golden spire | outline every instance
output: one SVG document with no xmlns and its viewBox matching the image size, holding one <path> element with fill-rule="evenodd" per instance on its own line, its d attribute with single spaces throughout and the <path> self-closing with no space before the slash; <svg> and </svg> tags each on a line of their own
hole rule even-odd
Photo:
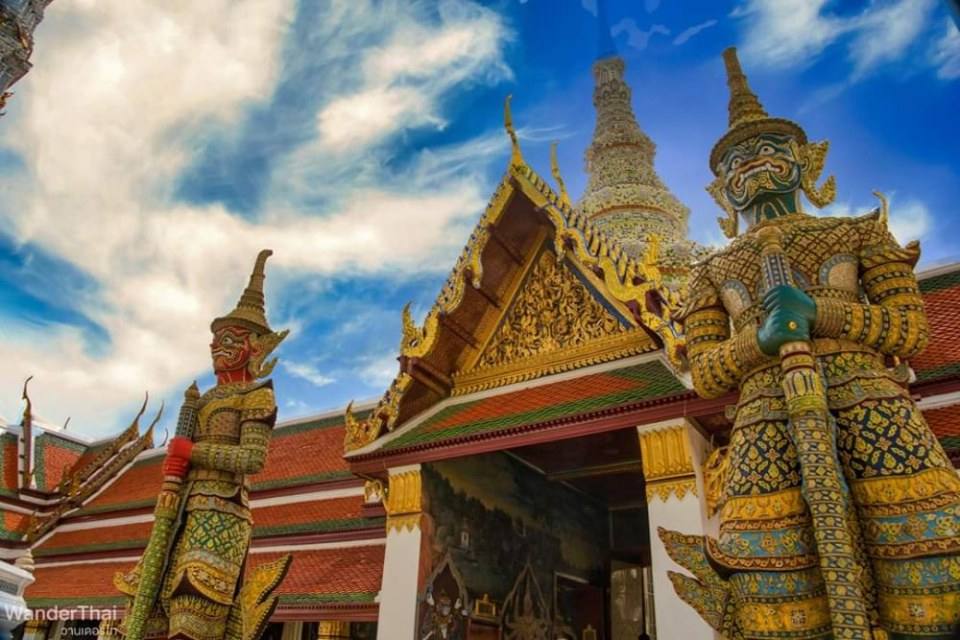
<svg viewBox="0 0 960 640">
<path fill-rule="evenodd" d="M 224 326 L 239 325 L 252 330 L 261 335 L 271 333 L 265 314 L 265 302 L 263 288 L 265 277 L 265 265 L 267 258 L 273 254 L 272 250 L 264 249 L 258 255 L 248 284 L 234 310 L 225 316 L 215 319 L 210 327 L 214 331 Z"/>
<path fill-rule="evenodd" d="M 593 102 L 597 114 L 592 142 L 585 155 L 588 183 L 576 209 L 594 222 L 607 237 L 616 240 L 631 256 L 639 258 L 643 253 L 645 239 L 652 233 L 661 237 L 667 246 L 686 241 L 689 210 L 672 194 L 656 172 L 654 165 L 656 146 L 639 125 L 631 104 L 631 90 L 625 79 L 625 61 L 617 55 L 597 60 L 593 66 L 594 83 Z"/>
<path fill-rule="evenodd" d="M 558 186 L 560 199 L 563 204 L 568 207 L 572 207 L 565 185 L 565 183 L 560 172 L 557 155 L 557 148 L 558 144 L 555 140 L 551 145 L 550 149 L 551 153 L 550 157 L 552 174 Z"/>
<path fill-rule="evenodd" d="M 757 97 L 751 90 L 740 65 L 735 47 L 729 47 L 723 53 L 723 58 L 725 63 L 730 94 L 729 107 L 729 127 L 731 128 L 742 123 L 762 119 L 769 116 L 762 106 Z"/>
<path fill-rule="evenodd" d="M 513 125 L 511 109 L 511 105 L 512 95 L 508 94 L 505 99 L 504 108 L 504 125 L 511 142 L 512 153 L 511 154 L 510 166 L 521 166 L 525 164 L 520 148 L 517 135 Z"/>
<path fill-rule="evenodd" d="M 729 129 L 713 147 L 710 157 L 710 166 L 716 175 L 720 158 L 728 148 L 752 137 L 767 133 L 786 135 L 794 138 L 800 146 L 806 143 L 806 134 L 798 124 L 786 119 L 770 117 L 750 88 L 746 77 L 741 68 L 735 47 L 729 47 L 723 53 L 730 95 L 728 108 L 729 114 Z"/>
</svg>

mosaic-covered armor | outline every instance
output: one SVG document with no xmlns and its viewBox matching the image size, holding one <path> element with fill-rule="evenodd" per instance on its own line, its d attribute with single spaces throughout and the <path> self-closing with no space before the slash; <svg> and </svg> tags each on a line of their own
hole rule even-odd
<svg viewBox="0 0 960 640">
<path fill-rule="evenodd" d="M 182 638 L 190 640 L 254 640 L 260 635 L 277 601 L 271 594 L 289 567 L 289 556 L 243 575 L 253 526 L 248 499 L 248 476 L 262 470 L 277 410 L 271 380 L 260 380 L 271 372 L 277 360 L 265 360 L 288 333 L 271 331 L 265 317 L 263 287 L 265 262 L 271 251 L 260 252 L 249 284 L 233 312 L 213 321 L 211 351 L 218 384 L 201 396 L 195 384 L 186 392 L 176 436 L 170 441 L 163 469 L 165 479 L 156 507 L 154 529 L 143 557 L 131 574 L 117 576 L 115 582 L 119 589 L 133 598 L 120 631 L 130 640 L 145 638 Z"/>
<path fill-rule="evenodd" d="M 722 480 L 719 539 L 701 541 L 669 532 L 661 533 L 672 556 L 698 577 L 671 576 L 679 593 L 727 638 L 948 638 L 960 617 L 960 479 L 906 389 L 908 369 L 894 364 L 919 352 L 927 343 L 926 316 L 913 270 L 920 253 L 916 242 L 902 248 L 887 229 L 885 201 L 878 212 L 859 218 L 813 217 L 802 212 L 798 193 L 803 189 L 814 204 L 829 202 L 832 180 L 821 190 L 815 187 L 827 146 L 809 144 L 798 124 L 768 116 L 748 88 L 733 51 L 726 52 L 731 91 L 731 129 L 714 150 L 712 164 L 719 178 L 709 189 L 732 216 L 723 225 L 735 236 L 738 216 L 746 220 L 748 230 L 694 269 L 684 316 L 688 355 L 694 386 L 701 395 L 715 397 L 737 388 L 740 392 Z M 810 346 L 815 370 L 812 395 L 825 395 L 830 438 L 821 444 L 824 459 L 838 467 L 838 497 L 827 513 L 811 513 L 810 481 L 798 455 L 802 434 L 792 419 L 800 409 L 784 393 L 783 345 L 799 340 Z M 866 616 L 857 629 L 838 629 L 830 613 L 829 590 L 858 592 Z M 843 555 L 843 545 L 819 529 L 814 515 L 830 521 L 852 539 L 852 552 L 841 561 L 845 571 L 824 573 L 822 553 Z M 767 288 L 766 236 L 774 234 L 792 285 Z"/>
</svg>

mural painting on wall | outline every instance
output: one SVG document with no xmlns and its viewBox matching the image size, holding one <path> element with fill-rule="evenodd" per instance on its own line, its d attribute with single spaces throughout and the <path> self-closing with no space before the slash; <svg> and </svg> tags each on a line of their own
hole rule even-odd
<svg viewBox="0 0 960 640">
<path fill-rule="evenodd" d="M 513 588 L 505 601 L 503 611 L 503 632 L 505 640 L 550 640 L 550 616 L 548 607 L 544 599 L 532 567 L 528 563 L 518 577 Z"/>
<path fill-rule="evenodd" d="M 434 572 L 428 583 L 420 605 L 420 631 L 418 637 L 422 640 L 463 640 L 465 636 L 466 623 L 469 613 L 469 601 L 461 579 L 448 554 Z"/>
<path fill-rule="evenodd" d="M 505 454 L 497 453 L 425 465 L 422 472 L 428 511 L 434 527 L 432 556 L 438 564 L 448 555 L 459 573 L 471 602 L 487 593 L 492 601 L 502 604 L 514 585 L 514 580 L 528 564 L 536 575 L 538 584 L 552 586 L 555 572 L 561 572 L 599 585 L 603 575 L 608 531 L 606 511 L 563 486 L 548 482 L 543 476 Z"/>
</svg>

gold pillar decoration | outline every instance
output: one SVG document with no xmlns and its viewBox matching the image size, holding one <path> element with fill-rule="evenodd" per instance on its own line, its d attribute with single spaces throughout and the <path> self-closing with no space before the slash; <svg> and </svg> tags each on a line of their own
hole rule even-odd
<svg viewBox="0 0 960 640">
<path fill-rule="evenodd" d="M 673 492 L 681 500 L 689 493 L 697 495 L 695 471 L 685 425 L 679 425 L 660 429 L 642 431 L 639 435 L 647 501 L 651 502 L 655 496 L 665 502 Z"/>
<path fill-rule="evenodd" d="M 396 474 L 391 474 L 389 481 L 389 486 L 384 502 L 385 509 L 387 513 L 387 531 L 394 531 L 413 530 L 419 527 L 419 520 L 422 510 L 422 486 L 420 469 L 401 472 Z"/>
<path fill-rule="evenodd" d="M 384 485 L 381 480 L 374 479 L 370 480 L 366 480 L 364 484 L 364 504 L 371 505 L 381 504 L 384 500 Z"/>
<path fill-rule="evenodd" d="M 350 623 L 345 621 L 319 621 L 317 640 L 349 640 L 350 636 Z"/>
</svg>

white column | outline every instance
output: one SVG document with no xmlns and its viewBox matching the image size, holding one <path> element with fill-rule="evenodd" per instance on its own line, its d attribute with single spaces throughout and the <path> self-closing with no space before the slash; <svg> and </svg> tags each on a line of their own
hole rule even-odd
<svg viewBox="0 0 960 640">
<path fill-rule="evenodd" d="M 674 420 L 638 427 L 645 480 L 650 535 L 656 633 L 657 639 L 711 640 L 718 637 L 693 608 L 678 597 L 667 575 L 667 571 L 687 572 L 669 558 L 657 532 L 658 527 L 693 535 L 702 535 L 713 529 L 713 523 L 708 520 L 702 498 L 704 491 L 701 469 L 707 446 L 699 432 L 685 420 Z"/>
<path fill-rule="evenodd" d="M 410 465 L 390 469 L 388 488 L 384 503 L 387 514 L 387 534 L 382 584 L 379 596 L 378 640 L 413 640 L 416 628 L 417 603 L 420 592 L 419 578 L 422 535 L 421 525 L 423 504 L 420 465 Z"/>
</svg>

